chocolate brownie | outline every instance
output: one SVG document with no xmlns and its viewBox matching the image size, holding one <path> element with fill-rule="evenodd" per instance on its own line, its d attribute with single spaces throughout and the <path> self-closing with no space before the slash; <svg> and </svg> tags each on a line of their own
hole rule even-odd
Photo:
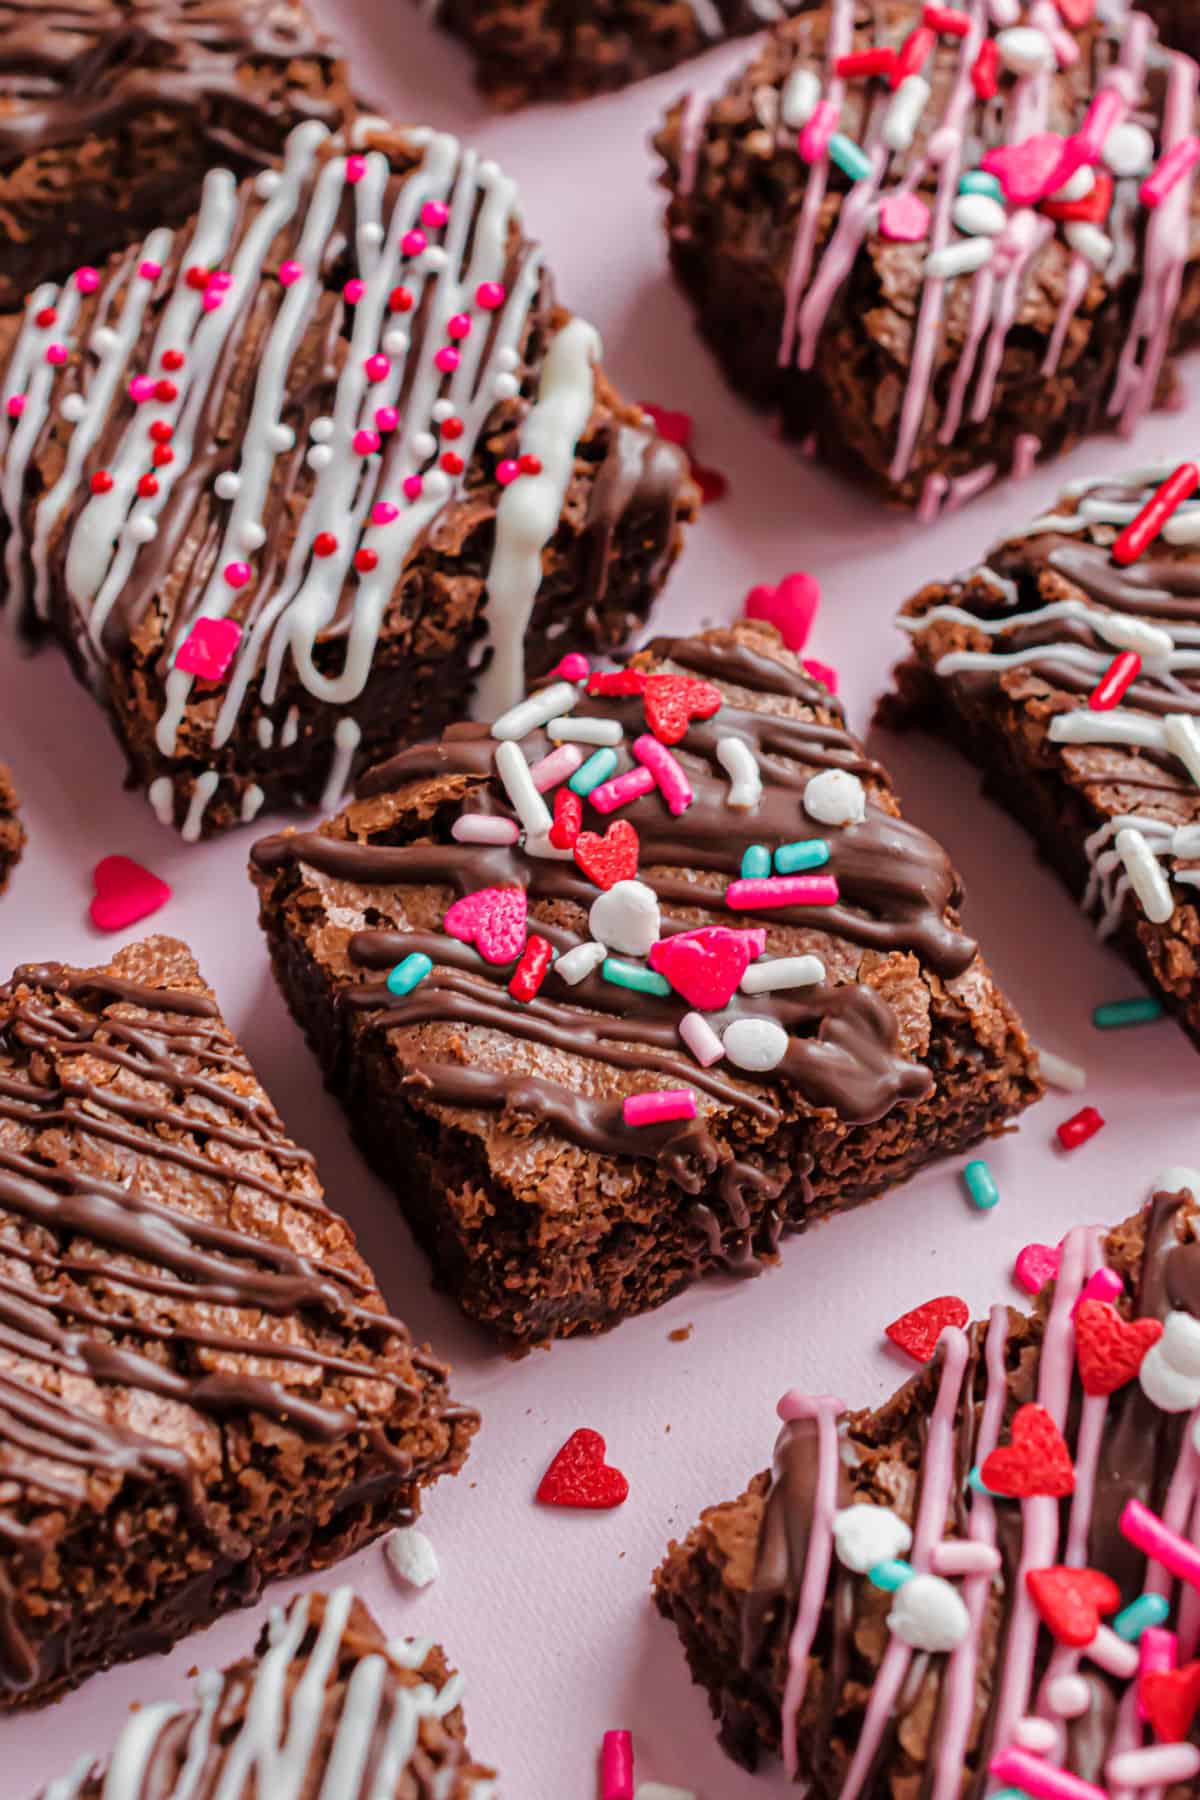
<svg viewBox="0 0 1200 1800">
<path fill-rule="evenodd" d="M 517 7 L 509 0 L 433 0 L 423 8 L 447 31 L 465 42 L 475 61 L 475 82 L 492 103 L 505 110 L 540 100 L 573 100 L 625 86 L 697 55 L 729 37 L 746 34 L 814 4 L 816 0 L 587 0 L 539 0 Z"/>
<path fill-rule="evenodd" d="M 351 772 L 460 714 L 476 682 L 497 713 L 536 675 L 573 647 L 619 644 L 648 613 L 696 500 L 683 456 L 607 384 L 595 330 L 557 305 L 541 251 L 522 231 L 513 182 L 447 134 L 378 131 L 368 152 L 339 152 L 319 122 L 289 137 L 282 166 L 239 188 L 227 170 L 209 174 L 199 214 L 178 234 L 159 229 L 102 273 L 81 269 L 59 289 L 43 286 L 1 343 L 0 510 L 8 530 L 9 601 L 32 632 L 50 631 L 109 709 L 136 784 L 162 819 L 193 839 L 252 818 L 263 805 L 339 803 Z"/>
<path fill-rule="evenodd" d="M 440 1280 L 472 1317 L 518 1341 L 598 1329 L 651 1306 L 714 1268 L 756 1273 L 782 1236 L 892 1187 L 929 1161 L 999 1130 L 1041 1092 L 1035 1058 L 1021 1025 L 959 923 L 960 882 L 942 848 L 900 816 L 887 775 L 847 730 L 840 706 L 767 627 L 747 625 L 654 644 L 621 670 L 552 683 L 493 726 L 462 725 L 367 774 L 356 802 L 318 832 L 266 838 L 251 859 L 277 976 L 368 1156 L 391 1183 Z"/>
<path fill-rule="evenodd" d="M 266 1580 L 326 1566 L 416 1512 L 422 1486 L 461 1465 L 477 1418 L 449 1401 L 445 1369 L 391 1317 L 344 1221 L 327 1208 L 311 1155 L 290 1140 L 184 945 L 161 936 L 125 947 L 104 967 L 24 966 L 0 992 L 0 1305 L 5 1327 L 0 1385 L 0 1608 L 0 1699 L 6 1706 L 41 1701 L 116 1660 L 160 1648 L 233 1606 L 256 1600 Z"/>
<path fill-rule="evenodd" d="M 882 704 L 886 723 L 926 725 L 947 735 L 984 769 L 985 787 L 1033 832 L 1042 853 L 1200 1047 L 1200 677 L 1196 668 L 1200 623 L 1200 501 L 1186 502 L 1132 562 L 1124 560 L 1130 524 L 1173 471 L 1167 464 L 1121 479 L 1074 482 L 1052 512 L 993 548 L 981 565 L 949 583 L 928 585 L 904 607 L 900 622 L 911 638 L 911 655 L 897 670 L 897 693 Z"/>
<path fill-rule="evenodd" d="M 1200 1767 L 1194 1720 L 1197 1698 L 1194 1518 L 1197 1495 L 1194 1410 L 1200 1402 L 1200 1172 L 1166 1171 L 1148 1208 L 1110 1233 L 1080 1228 L 1063 1240 L 1058 1276 L 1028 1316 L 999 1303 L 983 1324 L 944 1330 L 930 1366 L 876 1411 L 848 1411 L 833 1397 L 784 1396 L 773 1464 L 734 1502 L 709 1509 L 684 1543 L 673 1543 L 654 1583 L 659 1609 L 677 1625 L 695 1680 L 707 1689 L 725 1748 L 747 1767 L 777 1750 L 818 1800 L 978 1799 L 1001 1791 L 1093 1800 L 1151 1789 L 1162 1800 L 1187 1800 Z"/>
<path fill-rule="evenodd" d="M 300 0 L 0 0 L 0 36 L 5 44 L 0 95 L 0 312 L 18 308 L 34 285 L 133 242 L 158 223 L 180 224 L 195 207 L 205 172 L 218 161 L 248 175 L 276 158 L 290 128 L 314 118 L 336 129 L 351 110 L 344 68 L 335 47 L 315 27 Z"/>
<path fill-rule="evenodd" d="M 1102 428 L 1128 433 L 1147 409 L 1173 393 L 1173 355 L 1200 336 L 1200 272 L 1193 137 L 1198 71 L 1193 61 L 1164 51 L 1142 13 L 1123 23 L 1067 25 L 1091 6 L 1040 7 L 1001 28 L 985 5 L 924 8 L 908 0 L 833 0 L 776 28 L 723 93 L 691 95 L 672 108 L 660 137 L 671 262 L 731 383 L 749 399 L 779 416 L 786 436 L 926 519 Z"/>
<path fill-rule="evenodd" d="M 25 843 L 25 835 L 19 817 L 17 793 L 9 771 L 4 765 L 0 763 L 0 892 L 3 892 L 13 868 L 19 860 Z"/>
<path fill-rule="evenodd" d="M 252 1656 L 197 1677 L 192 1705 L 150 1704 L 133 1711 L 110 1756 L 99 1761 L 85 1755 L 69 1774 L 43 1791 L 40 1800 L 111 1800 L 117 1792 L 177 1800 L 201 1796 L 298 1800 L 329 1794 L 339 1800 L 493 1800 L 491 1772 L 473 1764 L 465 1747 L 460 1677 L 450 1673 L 442 1649 L 426 1640 L 387 1640 L 366 1606 L 346 1587 L 328 1594 L 301 1595 L 286 1610 L 275 1608 Z"/>
<path fill-rule="evenodd" d="M 1143 0 L 1143 10 L 1155 21 L 1164 42 L 1194 57 L 1200 57 L 1200 16 L 1194 0 Z"/>
</svg>

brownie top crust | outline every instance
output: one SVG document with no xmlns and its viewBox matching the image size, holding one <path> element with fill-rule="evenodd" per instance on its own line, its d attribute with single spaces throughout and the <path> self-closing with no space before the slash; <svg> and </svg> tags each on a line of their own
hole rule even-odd
<svg viewBox="0 0 1200 1800">
<path fill-rule="evenodd" d="M 2 892 L 12 869 L 21 856 L 25 840 L 25 834 L 20 821 L 16 788 L 10 773 L 6 766 L 0 762 L 0 892 Z"/>
<path fill-rule="evenodd" d="M 1085 900 L 1105 936 L 1117 929 L 1130 902 L 1152 926 L 1179 926 L 1180 956 L 1188 918 L 1195 941 L 1195 893 L 1200 871 L 1200 500 L 1185 496 L 1148 535 L 1138 521 L 1177 471 L 1164 463 L 1137 471 L 1127 478 L 1080 480 L 1065 491 L 1052 511 L 993 547 L 981 564 L 951 583 L 929 586 L 907 603 L 900 619 L 924 668 L 965 705 L 997 710 L 1034 759 L 1082 801 L 1084 847 L 1091 873 Z M 1178 958 L 1174 975 L 1184 981 L 1188 972 Z"/>
<path fill-rule="evenodd" d="M 138 1507 L 174 1524 L 174 1565 L 163 1586 L 208 1564 L 234 1566 L 281 1531 L 332 1520 L 356 1499 L 399 1493 L 400 1512 L 422 1482 L 459 1466 L 477 1419 L 448 1400 L 445 1371 L 390 1315 L 345 1223 L 327 1208 L 310 1154 L 292 1142 L 182 944 L 158 937 L 126 947 L 104 969 L 24 966 L 0 990 L 0 1592 L 0 1687 L 6 1699 L 60 1676 L 54 1612 L 78 1581 L 82 1531 L 100 1564 L 106 1517 L 123 1518 L 130 1549 L 152 1560 Z M 79 1606 L 118 1607 L 118 1596 L 89 1593 Z"/>
</svg>

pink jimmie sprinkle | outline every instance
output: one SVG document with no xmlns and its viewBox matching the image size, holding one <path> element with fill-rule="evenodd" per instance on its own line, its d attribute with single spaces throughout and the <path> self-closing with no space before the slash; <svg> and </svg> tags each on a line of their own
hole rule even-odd
<svg viewBox="0 0 1200 1800">
<path fill-rule="evenodd" d="M 139 264 L 138 273 L 141 278 L 151 282 L 155 280 L 162 274 L 162 265 L 152 260 L 144 260 Z"/>
<path fill-rule="evenodd" d="M 1122 1279 L 1114 1270 L 1106 1267 L 1094 1272 L 1080 1294 L 1072 1310 L 1072 1318 L 1077 1313 L 1080 1305 L 1086 1300 L 1098 1300 L 1104 1302 L 1113 1302 L 1122 1294 L 1124 1286 Z"/>
<path fill-rule="evenodd" d="M 1151 1673 L 1168 1671 L 1177 1667 L 1178 1649 L 1178 1640 L 1175 1632 L 1161 1627 L 1149 1627 L 1144 1630 L 1138 1640 L 1139 1660 L 1139 1677 Z M 1139 1696 L 1138 1706 L 1139 1716 L 1143 1721 L 1147 1718 L 1146 1710 Z"/>
<path fill-rule="evenodd" d="M 1108 1800 L 1107 1791 L 1077 1776 L 1048 1764 L 1044 1758 L 1024 1750 L 1012 1748 L 993 1758 L 988 1771 L 996 1781 L 1017 1786 L 1033 1800 Z"/>
<path fill-rule="evenodd" d="M 588 797 L 590 805 L 603 814 L 607 814 L 651 791 L 656 784 L 654 775 L 648 767 L 640 766 L 598 785 Z"/>
<path fill-rule="evenodd" d="M 405 478 L 402 484 L 402 490 L 407 498 L 414 501 L 419 498 L 423 490 L 423 480 L 419 474 L 412 474 Z"/>
<path fill-rule="evenodd" d="M 935 1546 L 931 1554 L 931 1568 L 933 1573 L 945 1577 L 956 1577 L 997 1573 L 1002 1566 L 1002 1559 L 999 1551 L 992 1546 L 978 1541 L 944 1539 Z"/>
<path fill-rule="evenodd" d="M 816 659 L 802 659 L 802 667 L 811 677 L 822 684 L 834 695 L 838 694 L 839 678 L 836 669 Z"/>
<path fill-rule="evenodd" d="M 247 585 L 251 578 L 252 572 L 250 565 L 241 561 L 232 561 L 224 567 L 223 576 L 227 584 L 235 589 L 239 589 Z"/>
<path fill-rule="evenodd" d="M 381 441 L 378 432 L 363 429 L 356 432 L 352 441 L 354 450 L 361 456 L 367 456 L 373 454 L 379 450 Z"/>
<path fill-rule="evenodd" d="M 590 665 L 587 657 L 578 651 L 566 654 L 550 672 L 549 679 L 561 679 L 573 682 L 585 681 L 590 673 Z"/>
<path fill-rule="evenodd" d="M 740 879 L 729 884 L 725 896 L 727 905 L 734 910 L 760 910 L 800 905 L 832 905 L 838 903 L 839 893 L 836 877 L 829 876 L 793 875 L 789 876 Z"/>
<path fill-rule="evenodd" d="M 628 1096 L 623 1102 L 623 1117 L 628 1125 L 637 1127 L 679 1120 L 690 1120 L 697 1116 L 696 1094 L 690 1089 L 664 1089 Z"/>
<path fill-rule="evenodd" d="M 805 162 L 812 164 L 818 162 L 826 154 L 830 140 L 837 126 L 839 112 L 837 106 L 831 101 L 826 99 L 819 102 L 799 136 L 798 143 L 799 154 Z"/>
<path fill-rule="evenodd" d="M 75 271 L 74 282 L 78 291 L 85 294 L 93 293 L 99 285 L 100 278 L 99 273 L 94 267 L 83 266 Z"/>
<path fill-rule="evenodd" d="M 300 279 L 304 272 L 302 264 L 295 260 L 290 259 L 284 261 L 280 266 L 278 273 L 278 279 L 285 288 L 290 286 Z"/>
<path fill-rule="evenodd" d="M 243 634 L 242 628 L 236 621 L 226 618 L 199 617 L 176 653 L 174 666 L 182 672 L 204 680 L 220 681 L 228 672 Z"/>
<path fill-rule="evenodd" d="M 348 184 L 355 185 L 363 179 L 366 171 L 366 158 L 361 155 L 353 155 L 347 158 L 345 169 L 345 177 Z"/>
<path fill-rule="evenodd" d="M 389 358 L 381 353 L 376 353 L 364 360 L 364 369 L 369 381 L 374 382 L 379 382 L 386 379 L 391 370 L 391 364 Z"/>
<path fill-rule="evenodd" d="M 25 410 L 27 402 L 25 394 L 14 394 L 7 399 L 6 408 L 9 418 L 19 419 Z"/>
<path fill-rule="evenodd" d="M 1190 135 L 1174 146 L 1143 181 L 1139 193 L 1142 204 L 1151 209 L 1158 207 L 1177 184 L 1189 173 L 1200 157 L 1200 137 Z"/>
<path fill-rule="evenodd" d="M 612 1730 L 604 1732 L 601 1765 L 602 1785 L 601 1800 L 634 1800 L 634 1763 L 632 1734 L 626 1730 Z"/>
<path fill-rule="evenodd" d="M 399 515 L 399 509 L 394 503 L 386 501 L 379 501 L 372 507 L 371 516 L 372 523 L 382 526 L 391 523 Z"/>
<path fill-rule="evenodd" d="M 635 739 L 631 747 L 634 756 L 652 775 L 672 815 L 679 816 L 689 808 L 694 798 L 694 792 L 681 765 L 666 747 L 651 734 L 644 734 Z"/>
<path fill-rule="evenodd" d="M 365 291 L 365 284 L 360 278 L 352 278 L 345 283 L 342 291 L 343 297 L 348 304 L 355 305 L 361 300 Z"/>
<path fill-rule="evenodd" d="M 457 842 L 490 845 L 508 845 L 516 842 L 519 836 L 519 828 L 514 820 L 478 814 L 468 814 L 456 819 L 451 828 L 451 835 Z"/>
<path fill-rule="evenodd" d="M 680 1037 L 702 1067 L 711 1067 L 724 1056 L 724 1047 L 720 1038 L 704 1015 L 697 1011 L 691 1011 L 680 1020 L 678 1028 Z"/>
<path fill-rule="evenodd" d="M 1149 1558 L 1194 1587 L 1200 1588 L 1200 1550 L 1173 1531 L 1155 1514 L 1140 1501 L 1131 1498 L 1127 1503 L 1120 1517 L 1120 1529 L 1123 1535 Z"/>
<path fill-rule="evenodd" d="M 538 792 L 545 792 L 566 780 L 581 766 L 584 760 L 584 752 L 575 744 L 564 744 L 530 766 L 530 774 Z"/>
<path fill-rule="evenodd" d="M 1127 109 L 1125 99 L 1115 88 L 1107 87 L 1100 90 L 1093 99 L 1083 122 L 1074 139 L 1085 161 L 1091 163 L 1098 161 L 1105 143 L 1111 132 L 1123 119 Z"/>
</svg>

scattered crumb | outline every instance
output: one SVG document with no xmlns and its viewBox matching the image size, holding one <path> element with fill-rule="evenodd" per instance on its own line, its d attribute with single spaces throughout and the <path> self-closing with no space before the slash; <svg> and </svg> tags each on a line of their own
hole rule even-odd
<svg viewBox="0 0 1200 1800">
<path fill-rule="evenodd" d="M 673 1342 L 686 1342 L 692 1335 L 694 1327 L 690 1321 L 687 1325 L 673 1329 L 668 1334 L 669 1340 Z"/>
</svg>

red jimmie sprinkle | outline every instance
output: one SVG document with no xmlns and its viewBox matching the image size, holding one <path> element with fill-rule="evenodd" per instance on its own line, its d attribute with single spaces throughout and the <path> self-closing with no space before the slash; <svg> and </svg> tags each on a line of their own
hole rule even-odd
<svg viewBox="0 0 1200 1800">
<path fill-rule="evenodd" d="M 936 46 L 937 34 L 925 24 L 914 29 L 903 42 L 897 55 L 890 79 L 892 88 L 898 88 L 909 75 L 919 72 Z"/>
<path fill-rule="evenodd" d="M 987 38 L 980 46 L 971 70 L 971 78 L 976 97 L 985 100 L 994 97 L 998 90 L 999 53 L 995 39 Z"/>
<path fill-rule="evenodd" d="M 1103 1116 L 1093 1107 L 1088 1106 L 1082 1109 L 1057 1127 L 1057 1136 L 1064 1149 L 1073 1150 L 1092 1138 L 1105 1124 Z"/>
<path fill-rule="evenodd" d="M 923 23 L 935 32 L 964 38 L 969 33 L 971 21 L 967 14 L 944 5 L 926 4 L 923 9 Z"/>
<path fill-rule="evenodd" d="M 1116 706 L 1140 673 L 1142 665 L 1140 656 L 1136 652 L 1126 651 L 1116 656 L 1089 697 L 1089 708 L 1094 711 L 1106 711 Z"/>
<path fill-rule="evenodd" d="M 1163 483 L 1134 519 L 1121 533 L 1111 547 L 1112 559 L 1123 567 L 1136 561 L 1160 533 L 1168 520 L 1183 502 L 1190 497 L 1200 483 L 1200 469 L 1193 463 L 1188 462 L 1180 465 Z"/>
<path fill-rule="evenodd" d="M 551 944 L 545 938 L 531 933 L 508 986 L 510 994 L 518 1001 L 527 1002 L 534 998 L 542 985 L 551 963 L 553 953 Z"/>
<path fill-rule="evenodd" d="M 597 671 L 588 676 L 587 689 L 588 696 L 630 696 L 644 693 L 647 680 L 646 674 L 632 667 L 613 671 Z"/>
<path fill-rule="evenodd" d="M 889 46 L 881 46 L 844 55 L 835 60 L 834 69 L 838 76 L 850 78 L 881 75 L 891 77 L 896 63 L 896 50 Z"/>
</svg>

